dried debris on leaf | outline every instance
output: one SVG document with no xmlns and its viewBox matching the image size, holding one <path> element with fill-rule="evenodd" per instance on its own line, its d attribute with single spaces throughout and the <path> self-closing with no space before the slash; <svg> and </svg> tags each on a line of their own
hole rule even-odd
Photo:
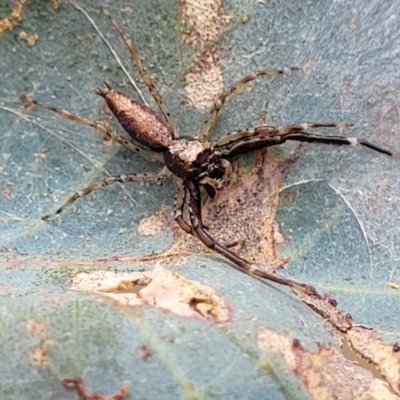
<svg viewBox="0 0 400 400">
<path fill-rule="evenodd" d="M 197 282 L 189 280 L 165 269 L 158 263 L 152 271 L 125 273 L 110 271 L 93 271 L 89 273 L 79 273 L 72 280 L 72 289 L 77 290 L 94 292 L 113 299 L 121 304 L 134 306 L 145 305 L 162 309 L 183 317 L 193 317 L 200 318 L 212 323 L 223 323 L 230 320 L 231 311 L 227 302 L 214 290 L 207 286 Z"/>
</svg>

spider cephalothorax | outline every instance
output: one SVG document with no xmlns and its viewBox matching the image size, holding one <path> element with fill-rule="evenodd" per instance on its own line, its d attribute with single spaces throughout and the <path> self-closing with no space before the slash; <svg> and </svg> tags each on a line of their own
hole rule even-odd
<svg viewBox="0 0 400 400">
<path fill-rule="evenodd" d="M 270 76 L 287 73 L 296 68 L 286 68 L 282 70 L 265 70 L 257 71 L 245 77 L 222 92 L 215 102 L 200 132 L 192 138 L 179 137 L 178 126 L 150 77 L 146 74 L 139 57 L 129 39 L 119 27 L 116 22 L 109 17 L 112 24 L 122 37 L 129 51 L 143 81 L 161 110 L 163 117 L 143 104 L 113 89 L 107 83 L 95 92 L 103 97 L 120 124 L 135 142 L 159 155 L 165 165 L 157 174 L 123 174 L 107 178 L 76 193 L 61 207 L 56 211 L 57 215 L 72 204 L 75 200 L 101 188 L 119 182 L 129 182 L 158 181 L 166 178 L 172 174 L 176 177 L 178 188 L 175 204 L 175 219 L 183 230 L 199 238 L 205 245 L 226 257 L 237 266 L 253 275 L 277 282 L 315 295 L 315 288 L 261 270 L 214 240 L 203 224 L 201 212 L 201 185 L 205 188 L 209 196 L 214 197 L 217 190 L 223 186 L 224 179 L 230 168 L 229 160 L 234 156 L 260 149 L 281 144 L 287 141 L 309 142 L 336 145 L 362 145 L 381 153 L 397 158 L 400 156 L 362 140 L 337 136 L 323 136 L 309 134 L 308 130 L 321 127 L 345 128 L 350 125 L 345 123 L 309 123 L 279 127 L 261 126 L 227 134 L 215 141 L 207 141 L 208 134 L 228 96 L 235 92 L 238 87 L 262 76 Z M 34 103 L 80 123 L 90 126 L 133 151 L 139 151 L 137 145 L 99 123 L 85 119 L 69 112 L 34 100 Z M 189 212 L 189 221 L 185 220 L 183 210 L 187 204 Z"/>
<path fill-rule="evenodd" d="M 203 175 L 207 175 L 212 164 L 210 158 L 213 154 L 213 146 L 208 142 L 203 143 L 198 140 L 191 138 L 181 138 L 179 139 L 175 139 L 169 146 L 167 150 L 164 154 L 164 160 L 168 169 L 177 176 L 182 179 L 195 179 L 198 181 Z"/>
</svg>

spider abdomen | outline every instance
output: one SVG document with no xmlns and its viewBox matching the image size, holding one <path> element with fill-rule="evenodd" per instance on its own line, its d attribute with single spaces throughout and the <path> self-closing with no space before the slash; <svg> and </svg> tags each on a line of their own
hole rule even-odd
<svg viewBox="0 0 400 400">
<path fill-rule="evenodd" d="M 157 152 L 164 152 L 167 148 L 173 138 L 173 134 L 172 130 L 163 119 L 161 116 L 145 105 L 134 100 L 122 93 L 112 89 L 108 84 L 97 89 L 96 93 L 104 98 L 108 106 L 126 132 L 134 139 L 151 150 Z"/>
</svg>

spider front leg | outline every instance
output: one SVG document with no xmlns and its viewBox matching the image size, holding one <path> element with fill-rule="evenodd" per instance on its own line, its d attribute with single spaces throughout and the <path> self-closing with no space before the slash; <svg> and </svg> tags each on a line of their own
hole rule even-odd
<svg viewBox="0 0 400 400">
<path fill-rule="evenodd" d="M 134 63 L 135 64 L 143 82 L 147 87 L 150 93 L 159 107 L 167 122 L 172 129 L 174 138 L 179 138 L 179 130 L 178 125 L 176 121 L 171 114 L 163 99 L 161 95 L 151 78 L 146 73 L 139 56 L 135 48 L 129 38 L 122 30 L 114 19 L 111 18 L 111 17 L 105 9 L 103 9 L 103 13 L 107 16 L 114 27 L 122 38 L 131 56 Z"/>
<path fill-rule="evenodd" d="M 252 275 L 287 286 L 313 296 L 318 295 L 314 287 L 305 284 L 301 284 L 296 282 L 271 273 L 265 272 L 255 267 L 245 260 L 218 243 L 207 233 L 203 224 L 201 213 L 201 205 L 200 190 L 198 185 L 192 181 L 184 181 L 185 185 L 190 195 L 189 208 L 190 219 L 192 227 L 192 231 L 206 246 L 222 255 L 231 261 L 242 270 Z"/>
<path fill-rule="evenodd" d="M 93 184 L 77 192 L 72 196 L 57 210 L 54 213 L 46 215 L 42 217 L 43 220 L 47 220 L 55 217 L 73 204 L 77 200 L 93 192 L 116 183 L 137 182 L 157 182 L 163 180 L 169 176 L 170 172 L 164 167 L 157 173 L 133 174 L 123 174 L 116 176 L 112 176 L 100 181 Z"/>
<path fill-rule="evenodd" d="M 207 137 L 218 116 L 218 115 L 224 104 L 227 97 L 236 91 L 240 86 L 250 82 L 262 76 L 273 76 L 281 74 L 290 74 L 294 70 L 299 69 L 295 67 L 289 67 L 282 70 L 277 69 L 275 70 L 262 70 L 256 71 L 249 75 L 243 78 L 223 91 L 219 97 L 218 97 L 208 115 L 201 130 L 195 137 L 201 141 L 204 141 Z"/>
<path fill-rule="evenodd" d="M 110 138 L 116 142 L 122 145 L 131 151 L 143 155 L 144 152 L 150 158 L 156 159 L 157 155 L 140 146 L 129 141 L 122 136 L 98 122 L 89 120 L 69 111 L 32 99 L 33 103 L 45 109 L 47 109 L 60 115 L 68 119 L 90 127 L 94 129 L 99 132 L 105 136 Z"/>
<path fill-rule="evenodd" d="M 187 233 L 189 234 L 193 234 L 193 231 L 191 225 L 184 220 L 183 216 L 183 212 L 186 199 L 186 189 L 182 183 L 182 181 L 177 181 L 177 193 L 175 197 L 174 212 L 174 218 L 177 223 L 180 227 L 182 229 Z"/>
<path fill-rule="evenodd" d="M 251 128 L 244 130 L 231 132 L 222 136 L 222 137 L 218 139 L 216 143 L 218 147 L 224 146 L 247 140 L 257 136 L 277 136 L 295 132 L 303 132 L 309 129 L 322 128 L 320 127 L 331 128 L 336 128 L 341 129 L 346 128 L 352 126 L 352 124 L 342 122 L 338 123 L 310 123 L 296 124 L 280 127 L 276 127 L 263 125 L 259 127 Z"/>
<path fill-rule="evenodd" d="M 353 137 L 314 135 L 309 133 L 304 129 L 311 129 L 323 127 L 329 127 L 344 128 L 352 125 L 345 123 L 304 123 L 304 124 L 284 126 L 282 127 L 262 126 L 228 134 L 219 139 L 216 144 L 216 148 L 220 155 L 224 157 L 232 156 L 245 153 L 263 148 L 282 144 L 288 141 L 293 141 L 324 144 L 340 146 L 344 145 L 351 146 L 360 145 L 397 159 L 400 159 L 400 155 L 364 140 Z"/>
</svg>

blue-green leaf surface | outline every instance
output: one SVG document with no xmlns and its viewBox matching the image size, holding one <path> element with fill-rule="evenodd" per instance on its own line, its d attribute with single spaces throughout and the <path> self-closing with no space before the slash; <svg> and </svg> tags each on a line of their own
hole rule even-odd
<svg viewBox="0 0 400 400">
<path fill-rule="evenodd" d="M 24 109 L 20 96 L 28 96 L 77 113 L 89 119 L 107 119 L 102 99 L 93 92 L 104 80 L 133 97 L 140 98 L 97 33 L 82 13 L 65 1 L 56 12 L 50 2 L 31 2 L 25 9 L 22 20 L 0 36 L 0 399 L 76 399 L 77 395 L 60 384 L 61 378 L 82 377 L 90 394 L 97 391 L 110 396 L 127 383 L 130 398 L 262 399 L 353 398 L 399 398 L 399 376 L 395 342 L 400 340 L 399 256 L 400 252 L 400 162 L 360 147 L 336 148 L 320 145 L 305 145 L 300 151 L 289 144 L 270 151 L 279 161 L 294 151 L 299 151 L 296 160 L 284 168 L 283 180 L 276 180 L 273 189 L 281 192 L 275 225 L 285 239 L 278 245 L 276 258 L 290 260 L 279 273 L 313 286 L 336 299 L 343 314 L 351 313 L 354 323 L 373 328 L 372 333 L 362 330 L 346 334 L 356 352 L 341 354 L 341 333 L 327 321 L 287 289 L 242 274 L 220 257 L 197 250 L 191 257 L 182 256 L 191 250 L 180 246 L 175 257 L 162 257 L 177 237 L 172 216 L 175 187 L 171 178 L 159 185 L 149 183 L 110 187 L 82 199 L 53 221 L 45 222 L 40 217 L 55 210 L 76 191 L 109 175 L 158 171 L 162 164 L 144 159 L 108 142 L 88 128 L 36 107 Z M 399 78 L 400 40 L 397 22 L 400 6 L 394 2 L 364 1 L 343 2 L 315 1 L 256 2 L 231 0 L 223 4 L 228 23 L 215 43 L 225 87 L 257 69 L 298 66 L 300 70 L 284 78 L 263 79 L 231 96 L 211 134 L 214 139 L 228 132 L 261 124 L 284 125 L 309 121 L 348 121 L 355 126 L 338 134 L 359 137 L 400 152 Z M 185 103 L 185 79 L 202 47 L 183 42 L 182 1 L 101 1 L 132 38 L 146 66 L 178 121 L 183 135 L 194 135 L 208 113 Z M 199 282 L 215 291 L 230 312 L 226 321 L 213 322 L 197 313 L 187 318 L 155 304 L 127 305 L 87 291 L 72 291 L 72 282 L 80 273 L 152 271 L 156 261 L 188 281 Z M 80 1 L 138 83 L 139 77 L 120 38 L 94 1 Z M 156 234 L 147 236 L 138 232 L 140 222 L 162 210 L 166 216 Z M 356 354 L 371 361 L 376 367 L 352 365 Z M 0 19 L 9 15 L 13 4 L 0 4 Z M 30 47 L 21 35 L 39 35 L 35 45 Z M 155 106 L 143 85 L 138 84 L 150 106 Z M 172 303 L 180 289 L 179 285 L 169 293 Z M 259 208 L 268 207 L 269 191 Z M 242 226 L 225 228 L 241 233 Z M 249 221 L 255 228 L 263 221 Z"/>
</svg>

